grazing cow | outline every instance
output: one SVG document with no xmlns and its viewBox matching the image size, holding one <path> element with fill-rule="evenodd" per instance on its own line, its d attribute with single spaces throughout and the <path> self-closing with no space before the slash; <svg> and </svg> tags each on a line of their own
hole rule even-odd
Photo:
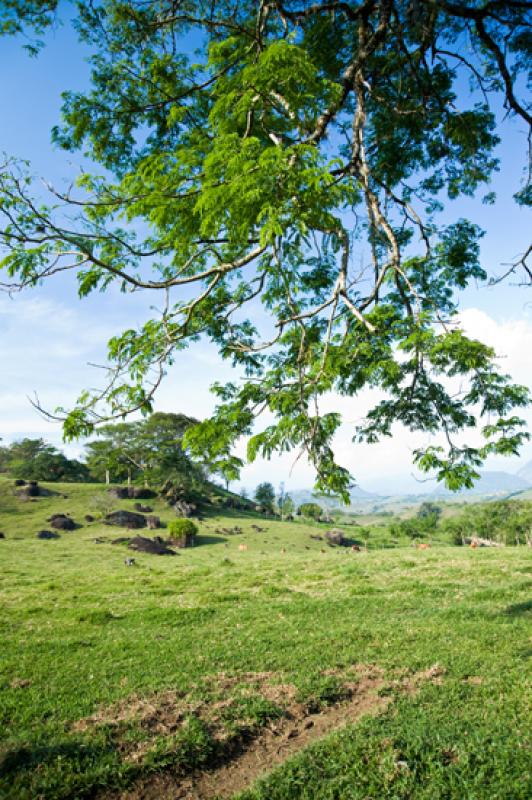
<svg viewBox="0 0 532 800">
<path fill-rule="evenodd" d="M 248 548 L 247 544 L 240 544 L 238 548 L 240 552 L 241 551 L 247 551 L 248 549 Z"/>
<path fill-rule="evenodd" d="M 429 549 L 430 545 L 427 543 L 422 543 L 418 544 L 418 549 L 420 550 L 424 550 Z"/>
</svg>

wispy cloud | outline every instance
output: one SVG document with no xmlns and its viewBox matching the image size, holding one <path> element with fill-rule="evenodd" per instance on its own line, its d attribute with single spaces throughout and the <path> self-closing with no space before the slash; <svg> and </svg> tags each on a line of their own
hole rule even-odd
<svg viewBox="0 0 532 800">
<path fill-rule="evenodd" d="M 104 363 L 107 339 L 131 322 L 131 316 L 140 321 L 148 314 L 148 308 L 139 303 L 121 304 L 91 302 L 68 304 L 50 295 L 21 295 L 12 300 L 0 295 L 0 436 L 9 440 L 25 435 L 41 435 L 59 445 L 61 437 L 60 427 L 45 422 L 32 407 L 27 398 L 37 391 L 44 406 L 51 409 L 74 402 L 81 389 L 97 384 L 100 375 L 87 362 Z M 322 409 L 342 412 L 344 422 L 335 440 L 335 451 L 340 462 L 349 469 L 363 487 L 365 480 L 402 473 L 407 475 L 412 472 L 412 450 L 431 441 L 426 435 L 412 433 L 397 425 L 391 437 L 375 445 L 356 444 L 352 442 L 355 427 L 378 397 L 374 390 L 369 390 L 352 399 L 332 394 L 323 400 Z M 220 360 L 214 346 L 201 342 L 179 355 L 174 366 L 170 369 L 156 400 L 156 409 L 168 411 L 179 411 L 202 418 L 212 412 L 216 401 L 209 389 L 213 382 L 232 380 L 239 377 L 229 365 Z M 519 382 L 531 385 L 532 320 L 524 316 L 519 319 L 497 320 L 479 308 L 470 308 L 462 312 L 461 319 L 467 333 L 493 346 L 499 358 L 501 368 Z M 313 471 L 306 459 L 295 452 L 275 457 L 268 461 L 260 459 L 243 469 L 242 484 L 252 486 L 264 479 L 276 483 L 284 479 L 291 488 L 312 484 Z M 490 467 L 509 468 L 517 466 L 515 462 L 499 459 L 490 461 Z M 71 453 L 80 454 L 80 444 L 68 448 Z M 242 441 L 237 449 L 244 457 L 246 443 Z M 532 411 L 524 414 L 532 427 Z M 532 446 L 524 454 L 532 456 Z"/>
</svg>

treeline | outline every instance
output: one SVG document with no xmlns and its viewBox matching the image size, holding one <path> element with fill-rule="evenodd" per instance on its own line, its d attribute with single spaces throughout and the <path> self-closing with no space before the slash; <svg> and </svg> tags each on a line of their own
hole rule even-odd
<svg viewBox="0 0 532 800">
<path fill-rule="evenodd" d="M 458 514 L 448 517 L 443 517 L 441 507 L 432 502 L 423 503 L 415 517 L 392 524 L 390 528 L 391 535 L 397 537 L 406 536 L 413 540 L 429 539 L 435 535 L 442 535 L 456 545 L 468 545 L 480 540 L 498 545 L 532 545 L 532 502 L 516 500 L 501 500 L 467 506 Z"/>
<path fill-rule="evenodd" d="M 191 491 L 203 484 L 208 474 L 216 474 L 216 470 L 192 461 L 183 444 L 183 435 L 196 421 L 184 415 L 160 412 L 140 421 L 104 426 L 98 430 L 98 438 L 86 444 L 83 461 L 69 458 L 57 448 L 40 438 L 34 439 L 26 438 L 6 446 L 0 446 L 0 471 L 14 477 L 28 480 L 76 482 L 109 482 L 118 483 L 128 481 L 150 485 L 157 485 L 169 479 L 182 484 Z"/>
<path fill-rule="evenodd" d="M 0 446 L 0 472 L 6 473 L 16 479 L 20 479 L 41 481 L 88 482 L 94 479 L 87 464 L 77 460 L 67 458 L 62 452 L 41 438 L 34 439 L 26 438 L 6 446 Z"/>
</svg>

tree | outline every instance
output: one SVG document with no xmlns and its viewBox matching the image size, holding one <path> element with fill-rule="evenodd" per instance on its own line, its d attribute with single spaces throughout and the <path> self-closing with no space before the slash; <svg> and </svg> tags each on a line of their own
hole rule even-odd
<svg viewBox="0 0 532 800">
<path fill-rule="evenodd" d="M 289 494 L 285 494 L 282 509 L 282 517 L 291 517 L 293 514 L 295 508 L 295 504 L 292 498 Z"/>
<path fill-rule="evenodd" d="M 442 512 L 442 507 L 431 501 L 423 501 L 420 506 L 417 513 L 417 517 L 420 519 L 424 519 L 428 517 L 435 518 L 436 522 L 440 517 Z"/>
<path fill-rule="evenodd" d="M 323 511 L 320 505 L 316 503 L 308 502 L 300 505 L 298 509 L 298 514 L 305 517 L 313 519 L 317 521 L 321 518 Z"/>
<path fill-rule="evenodd" d="M 69 459 L 55 447 L 45 442 L 42 438 L 34 439 L 25 438 L 12 444 L 5 449 L 5 468 L 12 477 L 29 480 L 79 482 L 89 481 L 91 476 L 87 466 L 75 459 Z"/>
<path fill-rule="evenodd" d="M 0 473 L 7 471 L 7 469 L 9 458 L 9 451 L 7 447 L 0 445 Z"/>
<path fill-rule="evenodd" d="M 186 476 L 189 478 L 204 479 L 201 467 L 191 461 L 183 445 L 184 432 L 197 421 L 181 414 L 157 412 L 146 419 L 129 423 L 110 424 L 98 429 L 99 439 L 87 445 L 87 464 L 93 475 L 101 480 L 105 477 L 105 473 L 109 470 L 115 482 L 128 478 L 153 483 L 161 483 L 167 479 Z"/>
<path fill-rule="evenodd" d="M 272 484 L 268 482 L 263 482 L 258 485 L 255 491 L 255 501 L 261 506 L 269 512 L 273 512 L 275 501 L 275 490 Z"/>
<path fill-rule="evenodd" d="M 295 505 L 291 497 L 286 493 L 285 486 L 284 482 L 280 482 L 277 499 L 277 506 L 282 519 L 287 516 L 289 516 L 294 512 Z"/>
<path fill-rule="evenodd" d="M 239 437 L 249 434 L 248 458 L 295 449 L 307 454 L 317 473 L 316 489 L 348 495 L 350 474 L 335 462 L 332 443 L 341 421 L 339 412 L 320 413 L 319 399 L 333 391 L 350 397 L 371 386 L 385 393 L 354 432 L 354 439 L 372 442 L 391 434 L 393 422 L 433 434 L 442 429 L 447 446 L 433 445 L 414 451 L 414 462 L 453 489 L 471 486 L 488 454 L 515 454 L 527 435 L 515 410 L 528 402 L 528 391 L 499 372 L 492 349 L 464 335 L 457 316 L 460 291 L 488 275 L 479 261 L 480 228 L 463 218 L 443 224 L 440 213 L 448 199 L 472 195 L 487 186 L 498 163 L 494 151 L 501 133 L 493 110 L 502 100 L 506 113 L 531 127 L 530 105 L 520 96 L 530 64 L 530 2 L 526 0 L 340 0 L 333 2 L 302 0 L 145 0 L 96 0 L 78 5 L 77 30 L 93 53 L 90 89 L 65 93 L 62 121 L 52 132 L 55 143 L 68 150 L 82 150 L 95 164 L 94 172 L 84 171 L 71 191 L 51 190 L 51 201 L 43 203 L 24 167 L 8 160 L 0 170 L 2 260 L 9 289 L 33 285 L 68 270 L 76 272 L 81 296 L 116 285 L 124 291 L 159 290 L 166 299 L 160 316 L 109 341 L 110 382 L 96 391 L 82 393 L 74 409 L 59 411 L 67 438 L 90 433 L 96 425 L 135 410 L 151 411 L 153 395 L 179 350 L 206 336 L 246 379 L 213 387 L 220 402 L 213 416 L 186 434 L 193 452 L 206 455 L 232 480 L 243 462 L 230 454 Z M 52 20 L 56 1 L 3 4 L 0 32 L 42 32 Z M 476 427 L 480 416 L 485 443 L 476 447 L 457 439 L 460 432 Z M 532 204 L 530 171 L 514 196 L 519 204 Z M 532 278 L 527 252 L 508 270 Z M 252 426 L 262 410 L 273 420 L 257 433 Z M 262 332 L 257 324 L 259 303 L 270 318 Z M 201 52 L 190 53 L 191 36 Z"/>
<path fill-rule="evenodd" d="M 526 544 L 531 541 L 532 521 L 532 504 L 525 501 L 505 500 L 480 504 L 476 504 L 467 508 L 459 514 L 444 522 L 444 529 L 452 538 L 454 544 L 465 544 L 467 539 L 477 537 L 508 545 Z"/>
<path fill-rule="evenodd" d="M 389 530 L 394 538 L 399 538 L 406 535 L 413 542 L 417 539 L 423 538 L 428 534 L 429 530 L 424 520 L 416 519 L 405 519 L 391 525 Z"/>
<path fill-rule="evenodd" d="M 437 526 L 442 513 L 442 508 L 432 501 L 424 501 L 420 506 L 416 515 L 418 520 L 423 524 L 422 526 L 427 532 L 434 530 Z"/>
</svg>

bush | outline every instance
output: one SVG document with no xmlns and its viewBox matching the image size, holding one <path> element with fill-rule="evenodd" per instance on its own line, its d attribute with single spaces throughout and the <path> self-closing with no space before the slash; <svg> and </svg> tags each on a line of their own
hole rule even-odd
<svg viewBox="0 0 532 800">
<path fill-rule="evenodd" d="M 115 498 L 105 491 L 93 496 L 90 501 L 90 508 L 98 519 L 102 519 L 112 512 L 116 509 L 116 502 Z"/>
<path fill-rule="evenodd" d="M 198 531 L 198 527 L 192 520 L 185 518 L 178 518 L 167 522 L 167 530 L 172 537 L 195 536 Z"/>
<path fill-rule="evenodd" d="M 323 512 L 322 508 L 317 503 L 305 503 L 299 506 L 298 513 L 300 515 L 307 518 L 311 518 L 317 520 L 321 517 Z"/>
</svg>

